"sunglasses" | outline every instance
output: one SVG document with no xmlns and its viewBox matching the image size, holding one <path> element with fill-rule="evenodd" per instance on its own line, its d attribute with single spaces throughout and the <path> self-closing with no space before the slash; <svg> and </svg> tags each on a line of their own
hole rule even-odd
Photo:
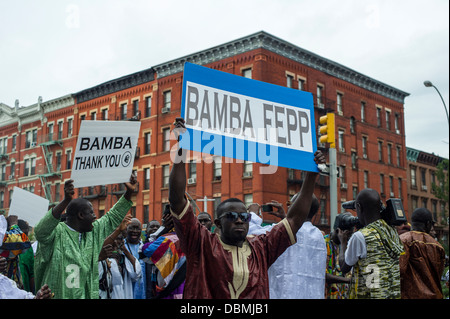
<svg viewBox="0 0 450 319">
<path fill-rule="evenodd" d="M 221 215 L 220 218 L 226 217 L 229 221 L 234 222 L 238 219 L 238 217 L 244 222 L 249 222 L 251 219 L 251 214 L 247 212 L 240 213 L 234 212 L 228 212 Z"/>
</svg>

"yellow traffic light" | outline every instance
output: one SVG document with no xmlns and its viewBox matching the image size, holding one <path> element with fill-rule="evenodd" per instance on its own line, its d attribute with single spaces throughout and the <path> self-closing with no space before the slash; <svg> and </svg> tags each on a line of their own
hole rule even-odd
<svg viewBox="0 0 450 319">
<path fill-rule="evenodd" d="M 320 127 L 319 131 L 322 136 L 319 139 L 320 143 L 329 143 L 331 148 L 335 148 L 335 118 L 334 113 L 327 113 L 326 115 L 322 116 L 319 119 L 319 123 L 324 126 Z"/>
</svg>

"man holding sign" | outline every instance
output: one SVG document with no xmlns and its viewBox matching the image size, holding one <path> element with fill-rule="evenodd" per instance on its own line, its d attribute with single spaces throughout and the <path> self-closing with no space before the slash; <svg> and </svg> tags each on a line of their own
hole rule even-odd
<svg viewBox="0 0 450 319">
<path fill-rule="evenodd" d="M 318 173 L 314 172 L 307 173 L 298 196 L 288 210 L 287 217 L 275 226 L 270 233 L 257 236 L 247 236 L 249 227 L 250 215 L 243 202 L 235 198 L 228 199 L 219 204 L 216 210 L 217 218 L 214 222 L 220 230 L 220 235 L 211 233 L 199 223 L 188 200 L 185 195 L 186 185 L 186 151 L 179 147 L 169 179 L 169 201 L 176 231 L 183 251 L 186 255 L 187 265 L 186 281 L 184 291 L 184 298 L 188 299 L 193 298 L 207 299 L 211 298 L 225 299 L 252 298 L 265 299 L 269 298 L 268 275 L 268 268 L 288 247 L 296 242 L 295 235 L 302 225 L 306 218 L 310 209 L 315 182 Z M 183 118 L 176 118 L 174 133 L 178 134 L 186 130 Z M 321 152 L 317 151 L 314 158 L 315 165 L 324 163 L 325 159 Z"/>
<path fill-rule="evenodd" d="M 136 177 L 132 175 L 129 182 L 125 183 L 126 192 L 111 209 L 108 213 L 96 220 L 92 205 L 88 200 L 81 198 L 73 199 L 74 191 L 73 179 L 66 181 L 64 187 L 64 200 L 48 212 L 35 227 L 35 234 L 38 244 L 35 262 L 35 274 L 37 288 L 46 282 L 57 299 L 99 299 L 99 291 L 98 257 L 105 239 L 118 227 L 133 204 L 131 198 L 136 182 Z M 60 222 L 60 216 L 66 210 L 66 222 Z"/>
</svg>

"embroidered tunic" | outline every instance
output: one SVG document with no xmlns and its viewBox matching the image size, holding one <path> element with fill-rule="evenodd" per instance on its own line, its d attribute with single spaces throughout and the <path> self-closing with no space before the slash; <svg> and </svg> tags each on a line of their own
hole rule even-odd
<svg viewBox="0 0 450 319">
<path fill-rule="evenodd" d="M 279 223 L 267 234 L 256 236 L 248 236 L 242 247 L 233 246 L 223 243 L 218 235 L 210 232 L 198 222 L 188 201 L 186 206 L 179 216 L 173 213 L 175 229 L 180 240 L 182 250 L 186 253 L 187 270 L 184 294 L 184 299 L 235 299 L 244 298 L 269 299 L 268 268 L 290 245 L 295 243 L 295 237 L 290 227 L 289 222 L 285 219 Z"/>
<path fill-rule="evenodd" d="M 91 232 L 82 233 L 72 230 L 64 223 L 53 217 L 51 209 L 35 227 L 35 233 L 38 244 L 35 261 L 35 273 L 36 287 L 40 287 L 46 283 L 54 294 L 54 298 L 63 299 L 99 299 L 99 283 L 98 256 L 105 240 L 120 224 L 133 203 L 122 196 L 108 213 L 93 222 L 93 228 Z"/>
</svg>

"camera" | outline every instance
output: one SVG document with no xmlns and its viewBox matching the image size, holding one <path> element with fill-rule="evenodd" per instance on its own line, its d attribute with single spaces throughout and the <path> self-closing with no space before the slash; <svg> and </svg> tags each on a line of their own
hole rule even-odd
<svg viewBox="0 0 450 319">
<path fill-rule="evenodd" d="M 344 212 L 346 213 L 342 213 L 337 216 L 335 221 L 334 228 L 339 228 L 343 230 L 349 230 L 355 227 L 358 229 L 362 228 L 362 226 L 358 218 L 354 216 L 350 213 L 348 212 Z"/>
<path fill-rule="evenodd" d="M 407 222 L 406 215 L 405 215 L 402 203 L 400 199 L 392 198 L 386 201 L 386 206 L 382 206 L 381 216 L 389 225 L 393 225 L 396 226 L 401 225 L 406 222 Z"/>
<path fill-rule="evenodd" d="M 261 210 L 264 212 L 269 212 L 273 211 L 273 206 L 269 204 L 265 205 L 266 204 L 262 205 L 261 206 Z"/>
<path fill-rule="evenodd" d="M 382 219 L 384 219 L 389 225 L 393 226 L 397 226 L 407 222 L 406 216 L 404 212 L 403 206 L 401 200 L 396 198 L 392 198 L 386 201 L 386 207 L 381 201 L 381 211 L 380 211 Z M 342 206 L 345 209 L 352 210 L 356 210 L 356 202 L 357 201 L 354 200 L 343 203 Z"/>
</svg>

